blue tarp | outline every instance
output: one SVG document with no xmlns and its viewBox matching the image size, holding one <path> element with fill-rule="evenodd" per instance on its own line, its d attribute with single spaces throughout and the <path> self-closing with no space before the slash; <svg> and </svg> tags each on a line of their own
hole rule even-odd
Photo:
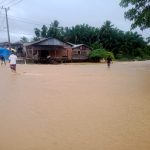
<svg viewBox="0 0 150 150">
<path fill-rule="evenodd" d="M 8 58 L 11 53 L 11 51 L 7 49 L 3 48 L 0 48 L 0 55 L 4 56 L 5 60 L 8 60 Z"/>
</svg>

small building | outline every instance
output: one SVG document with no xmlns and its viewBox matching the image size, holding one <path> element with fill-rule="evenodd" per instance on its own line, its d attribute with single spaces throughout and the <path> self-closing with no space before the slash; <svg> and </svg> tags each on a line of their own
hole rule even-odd
<svg viewBox="0 0 150 150">
<path fill-rule="evenodd" d="M 16 43 L 11 43 L 11 48 L 15 49 L 17 53 L 22 53 L 23 51 L 23 43 L 19 42 L 14 42 Z"/>
<path fill-rule="evenodd" d="M 9 43 L 7 42 L 1 42 L 0 45 L 1 48 L 5 48 L 9 47 Z"/>
<path fill-rule="evenodd" d="M 68 44 L 57 39 L 53 38 L 45 38 L 38 41 L 30 43 L 25 43 L 24 46 L 24 51 L 26 54 L 26 60 L 30 60 L 35 62 L 48 63 L 50 62 L 47 62 L 52 60 L 58 62 L 67 61 L 71 61 L 72 49 L 72 47 Z"/>
<path fill-rule="evenodd" d="M 19 58 L 20 57 L 21 57 L 23 53 L 23 44 L 20 42 L 16 42 L 14 43 L 10 43 L 11 47 L 11 50 L 14 50 Z M 4 48 L 9 49 L 9 43 L 7 42 L 2 42 L 4 43 L 0 43 L 0 47 Z"/>
<path fill-rule="evenodd" d="M 91 50 L 87 45 L 83 44 L 78 44 L 76 45 L 71 43 L 67 43 L 70 44 L 72 47 L 72 61 L 87 61 L 88 59 L 88 55 Z"/>
</svg>

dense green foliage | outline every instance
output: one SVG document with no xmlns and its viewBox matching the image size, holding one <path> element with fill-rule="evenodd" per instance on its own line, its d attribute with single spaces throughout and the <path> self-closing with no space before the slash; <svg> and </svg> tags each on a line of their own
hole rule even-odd
<svg viewBox="0 0 150 150">
<path fill-rule="evenodd" d="M 114 59 L 114 56 L 112 52 L 109 52 L 102 48 L 101 49 L 97 49 L 90 51 L 89 56 L 90 59 L 94 61 L 100 61 L 102 59 L 107 59 L 109 57 L 113 59 Z"/>
<path fill-rule="evenodd" d="M 133 29 L 137 27 L 140 27 L 143 31 L 143 29 L 150 28 L 150 0 L 121 0 L 120 4 L 121 6 L 127 8 L 125 7 L 130 7 L 130 9 L 126 12 L 125 13 L 125 18 L 130 19 L 128 20 L 133 21 L 132 26 L 131 25 L 132 29 Z"/>
<path fill-rule="evenodd" d="M 70 42 L 76 44 L 85 44 L 91 47 L 93 50 L 103 48 L 113 53 L 116 59 L 134 59 L 138 57 L 138 58 L 143 59 L 148 59 L 150 55 L 150 49 L 147 42 L 143 39 L 143 37 L 136 32 L 130 32 L 132 31 L 125 32 L 115 27 L 114 26 L 110 21 L 106 21 L 101 27 L 93 27 L 86 24 L 78 25 L 71 27 L 62 27 L 60 26 L 58 21 L 53 21 L 48 28 L 45 24 L 41 29 L 36 28 L 35 31 L 36 38 L 35 36 L 34 40 L 40 40 L 38 39 L 43 38 L 52 37 L 57 38 L 65 42 Z"/>
</svg>

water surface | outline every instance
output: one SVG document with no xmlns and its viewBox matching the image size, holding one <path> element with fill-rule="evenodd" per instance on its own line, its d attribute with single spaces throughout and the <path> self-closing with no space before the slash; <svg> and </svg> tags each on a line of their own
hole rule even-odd
<svg viewBox="0 0 150 150">
<path fill-rule="evenodd" d="M 0 67 L 0 146 L 0 150 L 83 150 L 150 150 L 150 61 L 146 61 L 144 62 L 136 62 L 114 63 L 109 70 L 105 64 L 89 64 L 35 65 L 17 65 L 17 74 L 11 73 L 8 67 Z"/>
</svg>

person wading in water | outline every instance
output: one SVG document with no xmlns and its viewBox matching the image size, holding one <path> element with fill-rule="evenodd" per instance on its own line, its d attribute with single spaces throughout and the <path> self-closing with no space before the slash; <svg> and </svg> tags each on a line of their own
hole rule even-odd
<svg viewBox="0 0 150 150">
<path fill-rule="evenodd" d="M 10 69 L 13 71 L 11 72 L 16 72 L 16 63 L 17 57 L 14 53 L 14 51 L 12 51 L 11 55 L 9 57 Z"/>
<path fill-rule="evenodd" d="M 111 62 L 112 64 L 112 59 L 109 55 L 106 61 L 107 61 L 107 65 L 109 69 L 110 67 Z"/>
<path fill-rule="evenodd" d="M 5 59 L 3 55 L 0 55 L 1 65 L 5 64 L 6 65 Z"/>
</svg>

